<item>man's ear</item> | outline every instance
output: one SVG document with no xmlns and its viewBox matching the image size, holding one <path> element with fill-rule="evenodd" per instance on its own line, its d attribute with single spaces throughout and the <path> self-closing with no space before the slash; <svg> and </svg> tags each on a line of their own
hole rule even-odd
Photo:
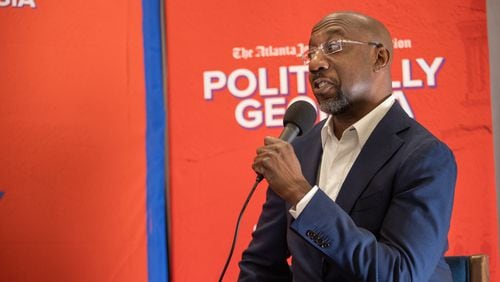
<svg viewBox="0 0 500 282">
<path fill-rule="evenodd" d="M 388 49 L 387 49 L 382 46 L 380 47 L 376 47 L 376 56 L 373 68 L 374 72 L 377 72 L 381 70 L 390 65 L 389 63 L 391 59 L 391 55 Z"/>
</svg>

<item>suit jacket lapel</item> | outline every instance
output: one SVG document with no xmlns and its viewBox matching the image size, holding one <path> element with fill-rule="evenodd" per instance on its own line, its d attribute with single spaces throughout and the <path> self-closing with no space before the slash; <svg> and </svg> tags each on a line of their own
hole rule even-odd
<svg viewBox="0 0 500 282">
<path fill-rule="evenodd" d="M 307 181 L 313 186 L 317 183 L 317 174 L 320 167 L 322 152 L 321 130 L 325 122 L 325 119 L 318 124 L 308 133 L 302 137 L 296 139 L 294 143 L 295 148 L 295 152 L 301 164 L 302 172 Z"/>
<path fill-rule="evenodd" d="M 342 186 L 336 201 L 345 211 L 349 213 L 357 199 L 366 188 L 371 179 L 376 173 L 399 148 L 403 144 L 403 140 L 396 134 L 409 126 L 408 120 L 409 118 L 399 105 L 399 103 L 395 103 L 376 127 L 368 139 L 353 165 Z"/>
</svg>

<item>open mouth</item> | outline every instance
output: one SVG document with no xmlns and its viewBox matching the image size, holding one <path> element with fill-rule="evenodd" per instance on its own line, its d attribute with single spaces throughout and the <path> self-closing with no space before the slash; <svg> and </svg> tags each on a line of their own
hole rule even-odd
<svg viewBox="0 0 500 282">
<path fill-rule="evenodd" d="M 336 85 L 329 80 L 324 78 L 319 78 L 315 80 L 314 79 L 312 86 L 313 86 L 313 90 L 320 92 L 327 90 L 333 87 L 334 88 L 335 86 Z"/>
</svg>

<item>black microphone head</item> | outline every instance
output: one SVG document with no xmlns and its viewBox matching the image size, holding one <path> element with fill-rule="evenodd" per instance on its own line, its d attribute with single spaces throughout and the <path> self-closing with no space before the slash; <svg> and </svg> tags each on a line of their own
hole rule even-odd
<svg viewBox="0 0 500 282">
<path fill-rule="evenodd" d="M 313 105 L 308 102 L 301 100 L 299 100 L 290 105 L 286 111 L 283 120 L 283 125 L 286 127 L 290 122 L 298 127 L 300 131 L 298 135 L 301 135 L 311 129 L 314 124 L 316 120 L 317 115 L 316 114 L 316 110 Z"/>
</svg>

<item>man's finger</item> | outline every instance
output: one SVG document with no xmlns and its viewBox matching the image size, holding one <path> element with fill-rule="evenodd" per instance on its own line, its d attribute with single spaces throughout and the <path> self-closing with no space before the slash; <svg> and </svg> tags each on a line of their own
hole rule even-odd
<svg viewBox="0 0 500 282">
<path fill-rule="evenodd" d="M 284 141 L 276 137 L 270 136 L 265 136 L 264 139 L 264 144 L 267 145 L 275 144 L 277 143 L 284 142 Z"/>
</svg>

